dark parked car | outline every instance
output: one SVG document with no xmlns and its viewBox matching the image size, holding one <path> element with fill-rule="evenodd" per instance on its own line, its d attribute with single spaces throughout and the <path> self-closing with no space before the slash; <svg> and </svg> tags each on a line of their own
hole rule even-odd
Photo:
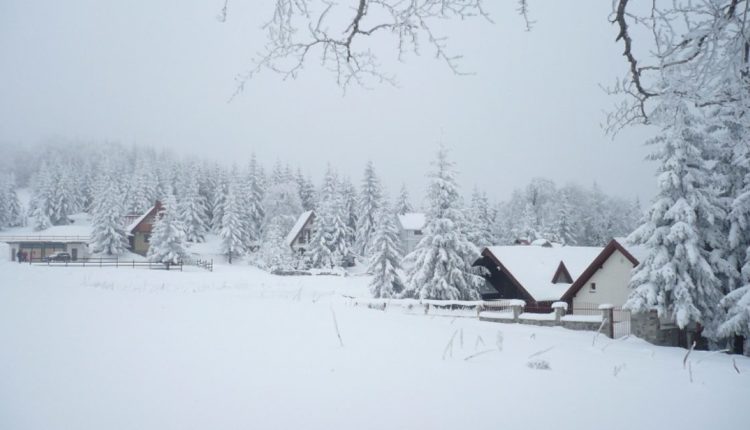
<svg viewBox="0 0 750 430">
<path fill-rule="evenodd" d="M 71 261 L 71 257 L 69 253 L 65 252 L 59 252 L 52 254 L 46 258 L 46 261 L 51 262 L 67 262 Z"/>
</svg>

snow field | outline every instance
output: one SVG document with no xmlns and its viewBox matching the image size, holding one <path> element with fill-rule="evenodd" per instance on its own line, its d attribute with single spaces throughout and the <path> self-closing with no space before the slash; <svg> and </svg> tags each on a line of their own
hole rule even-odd
<svg viewBox="0 0 750 430">
<path fill-rule="evenodd" d="M 325 429 L 560 428 L 564 429 L 613 428 L 744 428 L 750 413 L 743 405 L 750 394 L 750 359 L 695 351 L 690 357 L 693 381 L 682 365 L 685 350 L 653 346 L 634 338 L 615 341 L 590 333 L 543 327 L 480 322 L 475 318 L 407 314 L 396 308 L 383 311 L 348 305 L 344 296 L 366 297 L 369 277 L 275 277 L 246 266 L 217 265 L 214 273 L 199 271 L 174 272 L 116 269 L 52 268 L 0 262 L 0 429 L 96 429 L 315 428 Z M 532 360 L 548 362 L 550 370 L 537 370 L 526 366 Z M 344 345 L 340 348 L 331 313 L 335 314 Z M 741 373 L 734 371 L 733 358 Z"/>
</svg>

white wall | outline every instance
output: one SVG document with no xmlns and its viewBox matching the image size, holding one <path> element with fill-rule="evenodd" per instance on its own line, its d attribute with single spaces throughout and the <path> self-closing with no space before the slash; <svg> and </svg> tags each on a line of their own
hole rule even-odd
<svg viewBox="0 0 750 430">
<path fill-rule="evenodd" d="M 414 250 L 423 237 L 423 234 L 415 234 L 415 230 L 407 230 L 400 228 L 399 234 L 402 244 L 402 250 L 405 256 L 406 255 Z"/>
<path fill-rule="evenodd" d="M 602 266 L 587 282 L 576 295 L 573 299 L 574 314 L 576 308 L 585 308 L 590 305 L 609 304 L 619 307 L 625 303 L 630 292 L 628 285 L 634 265 L 618 250 L 614 250 L 616 251 L 606 260 Z M 596 283 L 596 292 L 591 292 L 591 283 Z"/>
</svg>

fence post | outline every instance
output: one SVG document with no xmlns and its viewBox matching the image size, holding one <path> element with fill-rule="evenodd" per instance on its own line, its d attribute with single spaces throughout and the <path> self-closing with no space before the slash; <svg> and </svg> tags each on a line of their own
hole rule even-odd
<svg viewBox="0 0 750 430">
<path fill-rule="evenodd" d="M 614 306 L 611 304 L 601 304 L 598 308 L 602 313 L 602 317 L 605 324 L 604 330 L 607 336 L 613 339 L 614 337 L 614 327 L 613 312 Z"/>
<path fill-rule="evenodd" d="M 520 316 L 523 312 L 526 303 L 522 300 L 518 299 L 512 299 L 514 300 L 510 300 L 510 306 L 512 310 L 514 322 L 518 322 Z"/>
<path fill-rule="evenodd" d="M 559 302 L 554 302 L 552 305 L 555 315 L 555 320 L 558 325 L 561 324 L 561 319 L 566 313 L 568 308 L 568 304 L 566 302 L 562 302 L 558 301 Z"/>
</svg>

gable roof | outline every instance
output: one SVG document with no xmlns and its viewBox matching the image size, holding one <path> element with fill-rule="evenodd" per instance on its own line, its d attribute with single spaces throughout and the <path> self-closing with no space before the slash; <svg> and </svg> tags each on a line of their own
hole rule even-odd
<svg viewBox="0 0 750 430">
<path fill-rule="evenodd" d="M 291 246 L 298 237 L 304 227 L 308 222 L 314 215 L 314 211 L 306 211 L 300 215 L 295 224 L 287 235 L 286 240 L 287 245 Z"/>
<path fill-rule="evenodd" d="M 162 207 L 161 203 L 158 201 L 150 208 L 143 214 L 139 217 L 132 221 L 131 224 L 127 226 L 127 233 L 130 234 L 143 223 L 153 212 L 154 216 Z"/>
<path fill-rule="evenodd" d="M 419 230 L 423 229 L 426 223 L 426 217 L 424 213 L 406 213 L 404 214 L 398 215 L 398 220 L 403 230 Z"/>
<path fill-rule="evenodd" d="M 573 281 L 580 276 L 591 260 L 599 254 L 602 248 L 598 247 L 574 247 L 570 246 L 556 247 L 526 246 L 495 246 L 485 248 L 482 254 L 490 258 L 497 263 L 522 292 L 526 293 L 532 301 L 552 301 L 559 300 L 569 289 L 572 284 L 566 283 L 552 283 L 558 271 L 565 270 Z"/>
<path fill-rule="evenodd" d="M 560 263 L 552 278 L 552 283 L 566 283 L 570 284 L 573 282 L 573 278 L 562 260 Z M 564 281 L 559 281 L 563 276 Z"/>
<path fill-rule="evenodd" d="M 562 300 L 571 300 L 611 256 L 617 251 L 623 254 L 631 263 L 635 267 L 639 264 L 639 260 L 632 254 L 635 253 L 644 258 L 643 252 L 645 252 L 644 248 L 637 246 L 630 245 L 626 248 L 624 239 L 620 238 L 619 241 L 617 238 L 611 240 L 607 245 L 572 284 L 567 292 L 563 295 Z"/>
</svg>

